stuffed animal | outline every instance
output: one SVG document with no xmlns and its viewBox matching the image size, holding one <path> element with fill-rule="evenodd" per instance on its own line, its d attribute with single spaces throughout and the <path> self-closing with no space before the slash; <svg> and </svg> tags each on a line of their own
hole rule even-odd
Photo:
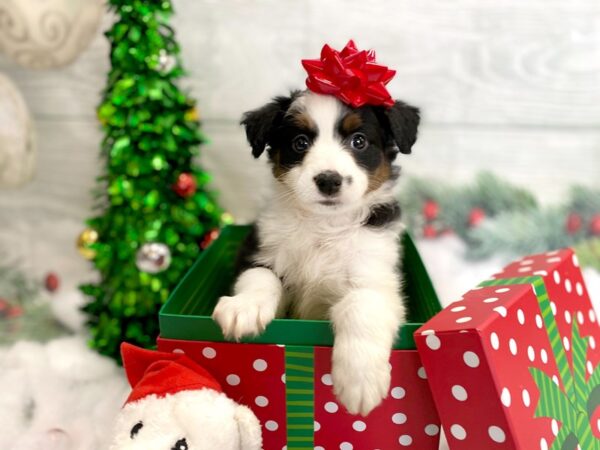
<svg viewBox="0 0 600 450">
<path fill-rule="evenodd" d="M 219 384 L 206 370 L 183 354 L 159 352 L 143 349 L 124 343 L 121 349 L 126 374 L 132 390 L 116 421 L 114 440 L 109 450 L 262 450 L 261 425 L 250 409 L 234 402 L 223 393 Z"/>
</svg>

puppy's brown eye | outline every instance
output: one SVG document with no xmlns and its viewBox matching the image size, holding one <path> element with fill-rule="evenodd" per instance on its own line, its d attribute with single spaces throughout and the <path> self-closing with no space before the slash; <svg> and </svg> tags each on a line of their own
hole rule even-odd
<svg viewBox="0 0 600 450">
<path fill-rule="evenodd" d="M 297 152 L 301 152 L 299 153 L 305 152 L 308 148 L 310 144 L 310 142 L 307 136 L 305 135 L 298 135 L 293 139 L 292 144 L 292 148 Z"/>
<path fill-rule="evenodd" d="M 360 150 L 364 150 L 368 145 L 368 141 L 365 135 L 361 133 L 355 133 L 351 138 L 350 142 L 353 149 Z"/>
</svg>

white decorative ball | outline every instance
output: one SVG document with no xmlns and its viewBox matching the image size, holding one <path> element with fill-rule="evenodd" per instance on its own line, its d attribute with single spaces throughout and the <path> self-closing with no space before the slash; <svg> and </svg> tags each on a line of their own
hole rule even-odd
<svg viewBox="0 0 600 450">
<path fill-rule="evenodd" d="M 0 50 L 18 64 L 26 68 L 43 69 L 62 67 L 70 63 L 88 46 L 98 29 L 105 8 L 103 0 L 0 0 Z"/>
<path fill-rule="evenodd" d="M 23 184 L 32 178 L 35 167 L 36 155 L 34 141 L 33 124 L 24 100 L 16 86 L 6 77 L 0 74 L 0 187 L 15 187 Z"/>
<path fill-rule="evenodd" d="M 167 270 L 171 263 L 171 253 L 169 248 L 166 244 L 158 242 L 148 242 L 141 246 L 136 255 L 136 265 L 140 271 L 153 274 L 154 274 Z"/>
</svg>

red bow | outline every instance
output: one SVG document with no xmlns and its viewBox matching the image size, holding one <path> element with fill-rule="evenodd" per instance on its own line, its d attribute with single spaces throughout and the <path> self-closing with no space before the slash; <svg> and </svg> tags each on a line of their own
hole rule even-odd
<svg viewBox="0 0 600 450">
<path fill-rule="evenodd" d="M 302 65 L 308 73 L 308 77 L 306 81 L 307 87 L 312 91 L 316 93 L 333 95 L 345 103 L 356 108 L 366 104 L 392 106 L 394 102 L 385 86 L 394 76 L 396 72 L 376 63 L 374 50 L 358 50 L 351 39 L 340 53 L 326 44 L 322 49 L 320 59 L 308 60 L 302 60 Z"/>
</svg>

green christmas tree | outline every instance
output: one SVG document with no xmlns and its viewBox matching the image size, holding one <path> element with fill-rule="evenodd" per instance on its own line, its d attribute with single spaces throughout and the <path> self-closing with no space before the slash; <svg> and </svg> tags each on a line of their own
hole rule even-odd
<svg viewBox="0 0 600 450">
<path fill-rule="evenodd" d="M 201 133 L 195 103 L 175 84 L 184 73 L 180 61 L 180 49 L 168 21 L 173 12 L 171 0 L 108 0 L 109 7 L 116 15 L 117 20 L 106 34 L 111 46 L 110 57 L 111 67 L 98 114 L 104 133 L 101 156 L 105 164 L 105 171 L 98 179 L 96 215 L 87 221 L 88 228 L 80 235 L 80 251 L 91 259 L 101 276 L 97 283 L 82 285 L 82 291 L 91 299 L 83 309 L 88 315 L 93 347 L 103 354 L 119 359 L 119 345 L 123 340 L 147 347 L 152 346 L 158 333 L 158 309 L 201 251 L 203 238 L 228 218 L 216 204 L 213 196 L 206 188 L 210 176 L 192 162 L 204 138 Z"/>
</svg>

